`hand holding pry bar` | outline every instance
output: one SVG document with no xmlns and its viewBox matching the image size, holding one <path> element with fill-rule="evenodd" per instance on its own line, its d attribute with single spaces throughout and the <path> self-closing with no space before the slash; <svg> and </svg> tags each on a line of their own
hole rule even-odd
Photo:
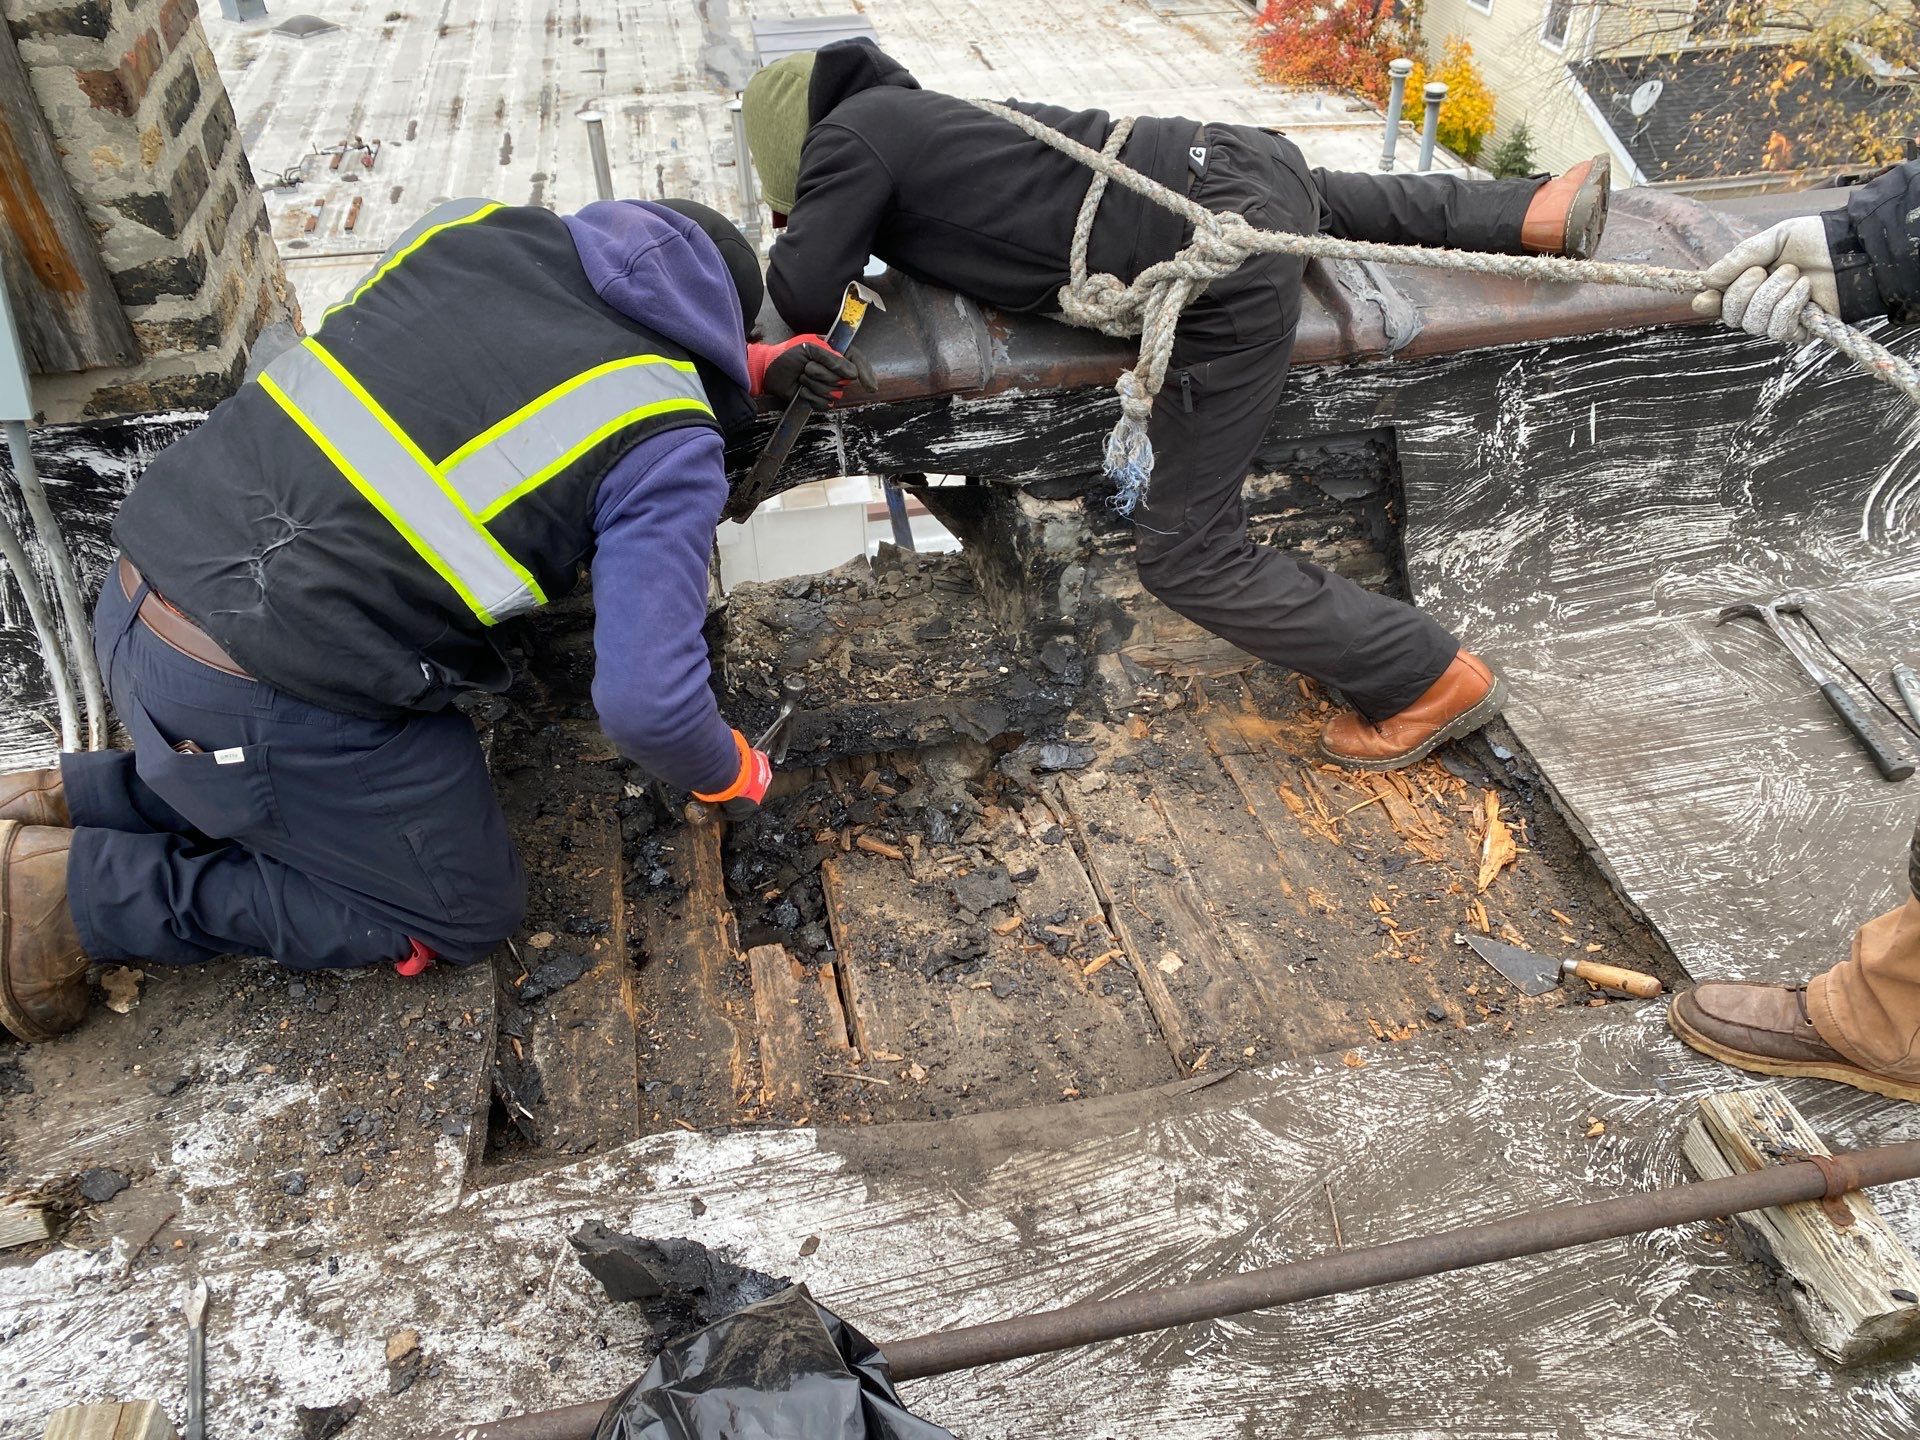
<svg viewBox="0 0 1920 1440">
<path fill-rule="evenodd" d="M 806 692 L 806 681 L 798 675 L 787 675 L 780 681 L 781 705 L 774 718 L 758 737 L 751 741 L 752 748 L 766 753 L 771 763 L 778 766 L 786 757 L 792 719 Z M 721 813 L 719 806 L 695 799 L 689 800 L 683 811 L 683 818 L 690 824 L 703 824 L 715 818 Z"/>
<path fill-rule="evenodd" d="M 819 409 L 802 395 L 796 395 L 789 403 L 743 484 L 741 504 L 747 512 L 771 496 L 782 466 L 809 420 Z M 845 355 L 857 337 L 869 308 L 886 310 L 883 297 L 865 284 L 855 280 L 846 287 L 835 322 L 824 336 L 827 345 L 840 354 Z"/>
</svg>

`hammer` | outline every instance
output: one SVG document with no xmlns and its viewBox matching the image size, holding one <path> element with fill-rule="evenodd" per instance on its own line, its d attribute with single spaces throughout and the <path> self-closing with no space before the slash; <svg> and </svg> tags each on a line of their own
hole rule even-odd
<svg viewBox="0 0 1920 1440">
<path fill-rule="evenodd" d="M 1885 781 L 1902 781 L 1914 774 L 1915 764 L 1888 751 L 1861 707 L 1794 628 L 1783 622 L 1781 616 L 1800 613 L 1809 597 L 1799 592 L 1791 592 L 1764 603 L 1744 602 L 1723 607 L 1716 623 L 1723 624 L 1734 617 L 1758 618 L 1779 640 L 1865 750 Z"/>
<path fill-rule="evenodd" d="M 774 718 L 758 737 L 751 741 L 752 748 L 767 753 L 771 764 L 777 765 L 785 760 L 792 719 L 806 693 L 806 682 L 802 676 L 789 675 L 782 678 L 779 685 L 782 703 Z M 683 818 L 690 824 L 703 824 L 715 819 L 721 812 L 719 806 L 698 800 L 689 800 L 683 811 Z"/>
</svg>

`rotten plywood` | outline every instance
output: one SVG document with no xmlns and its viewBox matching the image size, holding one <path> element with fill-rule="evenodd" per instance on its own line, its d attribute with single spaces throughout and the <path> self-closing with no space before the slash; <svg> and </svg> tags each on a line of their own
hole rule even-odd
<svg viewBox="0 0 1920 1440">
<path fill-rule="evenodd" d="M 904 861 L 858 851 L 826 860 L 822 871 L 852 1031 L 872 1074 L 891 1087 L 910 1087 L 887 1112 L 951 1114 L 1112 1093 L 1161 1082 L 1175 1073 L 1142 991 L 1148 986 L 1121 947 L 1061 828 L 1038 806 L 1023 814 L 1003 810 L 989 825 L 989 864 L 944 866 L 932 855 L 910 869 Z"/>
<path fill-rule="evenodd" d="M 1190 704 L 1105 730 L 1096 762 L 1055 782 L 1093 877 L 1146 987 L 1161 1028 L 1185 1065 L 1215 1067 L 1401 1040 L 1432 1027 L 1491 1022 L 1506 1026 L 1531 1009 L 1596 998 L 1583 984 L 1532 998 L 1519 995 L 1454 939 L 1463 932 L 1489 934 L 1558 958 L 1585 956 L 1673 973 L 1659 949 L 1580 861 L 1579 848 L 1542 797 L 1502 771 L 1498 782 L 1463 757 L 1453 757 L 1469 781 L 1435 761 L 1386 777 L 1342 771 L 1318 760 L 1313 741 L 1332 709 L 1318 691 L 1267 674 L 1189 684 Z M 1490 816 L 1527 851 L 1497 870 L 1484 864 Z"/>
</svg>

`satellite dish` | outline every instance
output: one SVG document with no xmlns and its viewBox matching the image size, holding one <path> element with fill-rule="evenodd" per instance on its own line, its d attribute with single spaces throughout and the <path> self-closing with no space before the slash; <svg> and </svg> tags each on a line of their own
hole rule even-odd
<svg viewBox="0 0 1920 1440">
<path fill-rule="evenodd" d="M 1629 101 L 1629 109 L 1636 118 L 1645 117 L 1653 108 L 1663 93 L 1664 85 L 1660 79 L 1652 79 L 1642 83 L 1632 94 Z"/>
</svg>

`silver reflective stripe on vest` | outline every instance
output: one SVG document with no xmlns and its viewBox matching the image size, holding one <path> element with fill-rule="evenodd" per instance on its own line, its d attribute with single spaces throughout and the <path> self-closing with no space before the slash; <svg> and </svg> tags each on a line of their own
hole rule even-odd
<svg viewBox="0 0 1920 1440">
<path fill-rule="evenodd" d="M 545 602 L 536 583 L 491 537 L 439 471 L 376 402 L 314 338 L 276 359 L 260 382 L 350 482 L 462 598 L 483 623 L 491 624 Z"/>
<path fill-rule="evenodd" d="M 631 425 L 660 414 L 684 411 L 713 415 L 693 363 L 644 354 L 609 362 L 573 378 L 508 416 L 446 458 L 441 468 L 470 509 L 485 522 L 568 466 L 582 454 Z"/>
</svg>

